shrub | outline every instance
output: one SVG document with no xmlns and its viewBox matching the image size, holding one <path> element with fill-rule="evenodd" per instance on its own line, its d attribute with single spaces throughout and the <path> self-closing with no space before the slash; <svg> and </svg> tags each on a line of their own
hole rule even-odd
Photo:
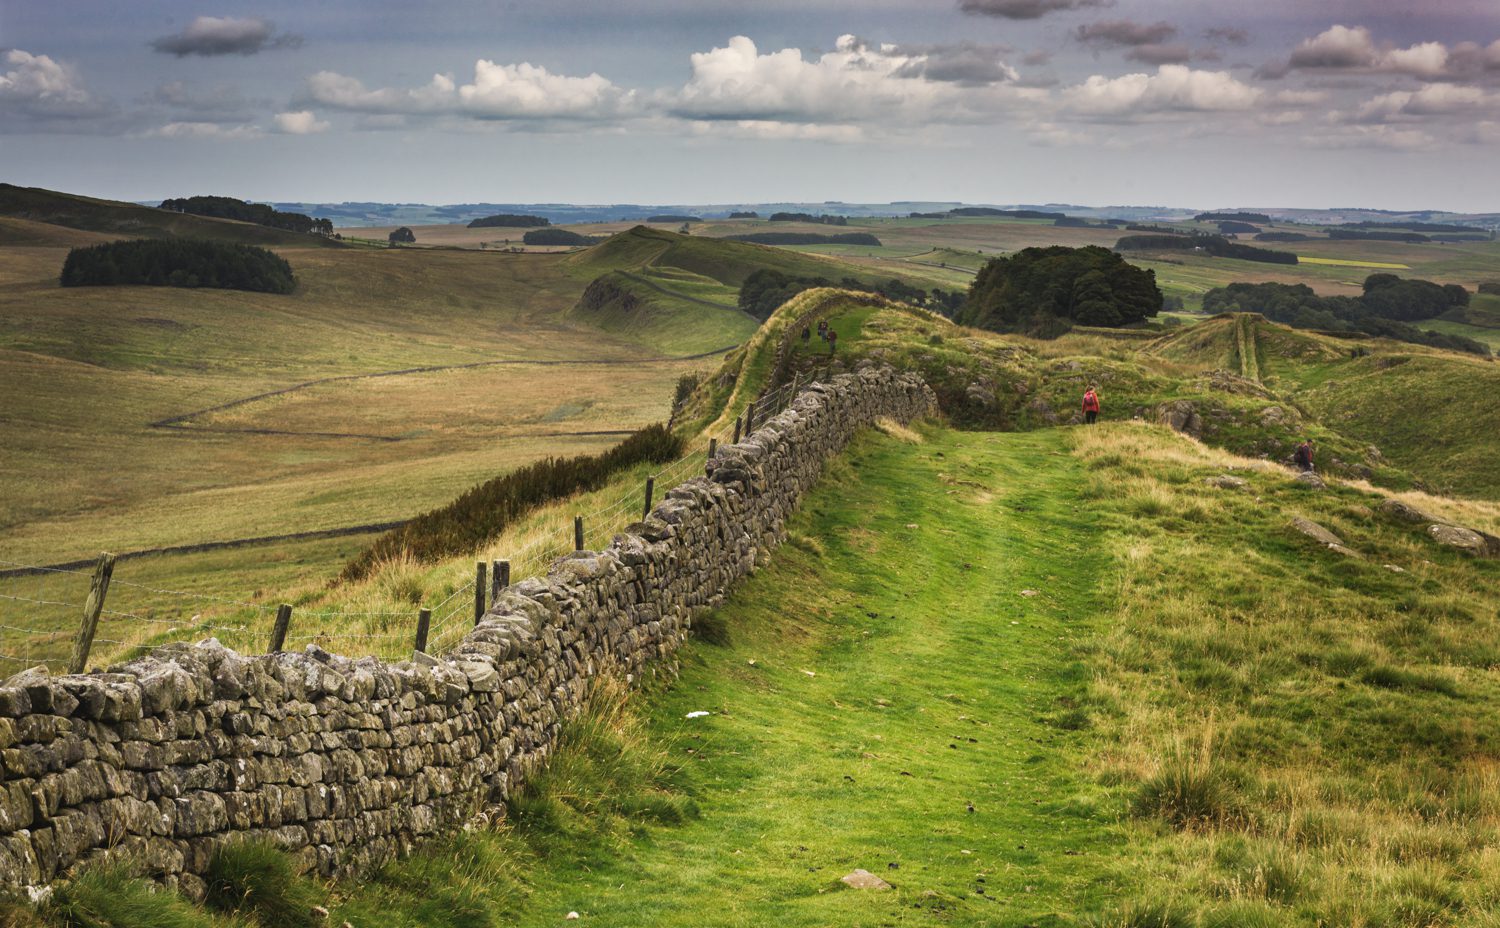
<svg viewBox="0 0 1500 928">
<path fill-rule="evenodd" d="M 421 515 L 382 536 L 346 566 L 341 576 L 349 581 L 369 575 L 377 563 L 406 556 L 424 563 L 473 550 L 503 532 L 517 517 L 545 503 L 602 486 L 615 472 L 641 462 L 664 463 L 679 456 L 683 440 L 659 423 L 640 430 L 603 454 L 544 459 L 471 488 L 451 503 Z"/>
<path fill-rule="evenodd" d="M 1221 768 L 1210 757 L 1192 758 L 1178 750 L 1165 758 L 1156 773 L 1142 784 L 1133 802 L 1132 812 L 1139 817 L 1157 817 L 1180 829 L 1185 829 L 1223 823 L 1235 817 L 1233 792 Z"/>
</svg>

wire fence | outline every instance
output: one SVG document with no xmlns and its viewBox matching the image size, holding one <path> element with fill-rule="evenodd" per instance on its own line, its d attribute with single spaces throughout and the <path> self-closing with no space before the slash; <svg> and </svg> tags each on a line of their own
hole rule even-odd
<svg viewBox="0 0 1500 928">
<path fill-rule="evenodd" d="M 229 597 L 214 592 L 157 585 L 112 574 L 99 604 L 89 598 L 99 581 L 98 570 L 43 567 L 0 559 L 0 680 L 29 667 L 43 666 L 54 673 L 67 671 L 76 645 L 91 622 L 87 667 L 98 667 L 148 654 L 165 646 L 213 637 L 241 653 L 260 653 L 270 649 L 300 650 L 310 644 L 348 656 L 409 657 L 414 646 L 419 608 L 431 611 L 426 651 L 437 653 L 455 646 L 472 627 L 498 578 L 474 575 L 466 582 L 451 581 L 434 591 L 419 587 L 394 597 L 412 602 L 410 608 L 344 609 L 318 602 L 294 609 L 282 641 L 275 640 L 281 603 L 269 596 Z M 738 420 L 699 440 L 693 449 L 651 475 L 653 506 L 671 489 L 704 472 L 711 448 L 730 444 L 788 407 L 797 393 L 796 380 L 765 389 Z M 515 549 L 503 552 L 511 582 L 544 574 L 557 558 L 575 549 L 577 524 L 564 522 L 559 512 L 508 539 Z M 599 550 L 648 513 L 645 484 L 586 496 L 590 509 L 574 514 L 581 522 L 584 549 Z M 132 569 L 147 562 L 130 561 Z"/>
</svg>

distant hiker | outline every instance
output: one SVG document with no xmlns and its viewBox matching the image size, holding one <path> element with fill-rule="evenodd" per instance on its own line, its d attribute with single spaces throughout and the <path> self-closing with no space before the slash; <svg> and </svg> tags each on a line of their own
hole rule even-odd
<svg viewBox="0 0 1500 928">
<path fill-rule="evenodd" d="M 820 320 L 817 329 L 820 339 L 827 341 L 828 339 L 828 325 L 826 320 Z"/>
<path fill-rule="evenodd" d="M 834 353 L 837 339 L 837 333 L 831 329 L 829 329 L 826 336 L 831 356 Z"/>
<path fill-rule="evenodd" d="M 1086 424 L 1095 424 L 1100 410 L 1100 401 L 1094 386 L 1090 386 L 1083 395 L 1082 406 Z"/>
<path fill-rule="evenodd" d="M 1294 461 L 1300 470 L 1306 472 L 1314 472 L 1314 446 L 1310 439 L 1305 438 L 1302 443 L 1297 446 L 1294 455 Z"/>
<path fill-rule="evenodd" d="M 811 333 L 809 326 L 804 326 L 801 333 L 801 339 L 805 345 L 809 342 Z"/>
</svg>

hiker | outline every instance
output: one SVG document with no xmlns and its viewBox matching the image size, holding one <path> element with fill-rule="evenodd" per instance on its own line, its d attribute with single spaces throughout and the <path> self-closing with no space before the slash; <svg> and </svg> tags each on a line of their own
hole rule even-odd
<svg viewBox="0 0 1500 928">
<path fill-rule="evenodd" d="M 827 334 L 827 340 L 831 356 L 834 353 L 837 339 L 837 333 L 830 328 Z"/>
<path fill-rule="evenodd" d="M 818 334 L 821 340 L 827 341 L 828 337 L 828 325 L 826 320 L 820 320 L 818 324 Z"/>
<path fill-rule="evenodd" d="M 801 339 L 805 346 L 810 341 L 810 329 L 808 326 L 804 326 L 801 333 Z"/>
<path fill-rule="evenodd" d="M 1304 438 L 1303 442 L 1297 446 L 1294 455 L 1294 460 L 1299 469 L 1304 472 L 1311 472 L 1315 471 L 1314 462 L 1314 446 L 1310 439 Z"/>
<path fill-rule="evenodd" d="M 1086 424 L 1091 425 L 1095 424 L 1100 410 L 1100 402 L 1095 387 L 1091 385 L 1083 395 L 1082 408 Z"/>
</svg>

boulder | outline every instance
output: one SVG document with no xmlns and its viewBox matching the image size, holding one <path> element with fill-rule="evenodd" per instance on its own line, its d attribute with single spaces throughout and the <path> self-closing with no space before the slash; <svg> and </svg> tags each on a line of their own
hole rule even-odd
<svg viewBox="0 0 1500 928">
<path fill-rule="evenodd" d="M 1204 482 L 1208 485 L 1222 489 L 1237 490 L 1247 489 L 1248 483 L 1245 479 L 1226 474 L 1224 475 L 1217 475 L 1205 478 Z"/>
<path fill-rule="evenodd" d="M 1386 499 L 1379 504 L 1378 508 L 1381 513 L 1397 520 L 1414 524 L 1433 523 L 1438 520 L 1405 503 L 1395 499 Z"/>
<path fill-rule="evenodd" d="M 1291 528 L 1321 544 L 1342 554 L 1353 556 L 1357 556 L 1351 549 L 1347 548 L 1341 538 L 1323 526 L 1303 517 L 1297 517 L 1292 520 Z"/>
<path fill-rule="evenodd" d="M 1303 471 L 1296 474 L 1294 480 L 1300 484 L 1312 489 L 1326 489 L 1326 483 L 1319 475 L 1311 471 Z"/>
<path fill-rule="evenodd" d="M 1428 526 L 1427 533 L 1434 540 L 1440 543 L 1457 549 L 1472 556 L 1485 556 L 1489 551 L 1484 536 L 1479 533 L 1463 527 L 1441 523 L 1435 523 Z"/>
<path fill-rule="evenodd" d="M 857 869 L 842 877 L 840 881 L 851 888 L 868 890 L 883 891 L 892 889 L 892 885 L 865 869 Z"/>
<path fill-rule="evenodd" d="M 1178 400 L 1166 404 L 1158 408 L 1157 413 L 1158 421 L 1169 426 L 1175 430 L 1196 438 L 1202 435 L 1202 419 L 1193 403 L 1183 400 Z"/>
</svg>

